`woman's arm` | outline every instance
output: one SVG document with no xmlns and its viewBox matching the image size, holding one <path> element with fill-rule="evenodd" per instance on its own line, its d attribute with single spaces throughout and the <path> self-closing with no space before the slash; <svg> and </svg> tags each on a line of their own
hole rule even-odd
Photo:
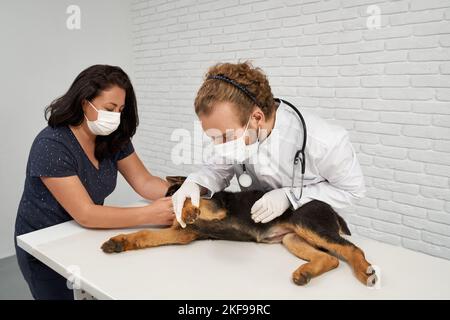
<svg viewBox="0 0 450 320">
<path fill-rule="evenodd" d="M 119 171 L 134 190 L 141 196 L 149 200 L 154 200 L 165 196 L 166 193 L 169 186 L 168 182 L 158 177 L 151 175 L 135 152 L 118 162 L 118 169 Z"/>
<path fill-rule="evenodd" d="M 128 227 L 146 224 L 171 225 L 174 218 L 172 202 L 170 197 L 158 199 L 148 206 L 124 208 L 95 205 L 86 190 L 77 176 L 70 176 L 68 177 L 41 177 L 43 182 L 55 198 L 70 215 L 81 225 L 88 228 L 119 228 Z"/>
</svg>

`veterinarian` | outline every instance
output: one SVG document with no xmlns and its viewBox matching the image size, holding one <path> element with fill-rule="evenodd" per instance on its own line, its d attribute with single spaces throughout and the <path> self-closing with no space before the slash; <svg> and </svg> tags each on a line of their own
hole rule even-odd
<svg viewBox="0 0 450 320">
<path fill-rule="evenodd" d="M 365 195 L 365 185 L 363 175 L 354 149 L 344 128 L 329 123 L 319 117 L 300 109 L 307 128 L 304 128 L 298 114 L 282 100 L 274 99 L 268 80 L 262 71 L 247 62 L 235 64 L 225 63 L 215 65 L 209 69 L 195 99 L 195 111 L 205 132 L 212 140 L 214 153 L 212 159 L 197 172 L 190 174 L 177 192 L 172 197 L 176 218 L 184 228 L 185 224 L 181 218 L 181 209 L 186 198 L 191 198 L 193 205 L 198 206 L 200 195 L 210 197 L 216 192 L 221 191 L 228 187 L 233 176 L 237 175 L 241 190 L 250 190 L 257 189 L 265 191 L 265 195 L 253 205 L 251 212 L 253 220 L 257 223 L 266 223 L 283 214 L 289 207 L 296 209 L 314 199 L 323 201 L 335 208 L 346 207 Z M 295 155 L 300 148 L 306 138 L 304 153 L 305 173 L 302 179 L 300 167 L 294 164 Z"/>
<path fill-rule="evenodd" d="M 18 210 L 15 227 L 15 241 L 17 258 L 24 277 L 35 299 L 73 299 L 73 291 L 68 289 L 65 279 L 32 256 L 17 246 L 16 236 L 65 222 L 73 219 L 81 225 L 90 228 L 119 228 L 146 224 L 171 225 L 174 218 L 172 202 L 170 197 L 163 198 L 169 186 L 168 182 L 150 174 L 137 155 L 130 140 L 135 133 L 138 123 L 136 99 L 132 84 L 124 71 L 118 67 L 103 65 L 94 65 L 81 72 L 65 94 L 51 103 L 47 108 L 48 126 L 39 133 L 32 144 L 27 165 L 24 189 Z M 118 170 L 141 197 L 154 201 L 149 205 L 133 208 L 112 207 L 103 205 L 105 198 L 115 190 Z"/>
</svg>

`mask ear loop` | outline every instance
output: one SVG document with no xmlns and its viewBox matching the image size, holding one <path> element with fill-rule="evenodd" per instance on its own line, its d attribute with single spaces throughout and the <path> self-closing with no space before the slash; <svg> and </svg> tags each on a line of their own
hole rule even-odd
<svg viewBox="0 0 450 320">
<path fill-rule="evenodd" d="M 259 150 L 260 134 L 260 129 L 261 129 L 258 125 L 256 140 L 254 143 L 258 143 L 258 152 Z M 249 124 L 251 119 L 251 115 L 247 124 L 247 128 Z"/>
<path fill-rule="evenodd" d="M 260 142 L 260 128 L 258 125 L 257 137 L 256 135 L 257 141 L 256 139 L 255 144 L 256 142 Z M 243 135 L 244 136 L 248 129 L 249 124 L 251 119 L 251 115 L 244 130 Z M 259 149 L 259 143 L 258 145 L 258 151 Z M 245 140 L 245 137 L 244 138 Z"/>
<path fill-rule="evenodd" d="M 97 108 L 88 100 L 87 100 L 90 105 L 97 111 L 97 114 L 99 112 Z"/>
<path fill-rule="evenodd" d="M 97 113 L 99 113 L 98 109 L 88 100 L 86 100 L 90 105 L 92 107 L 96 110 Z M 87 121 L 90 121 L 87 117 L 85 113 L 83 111 L 84 116 Z"/>
</svg>

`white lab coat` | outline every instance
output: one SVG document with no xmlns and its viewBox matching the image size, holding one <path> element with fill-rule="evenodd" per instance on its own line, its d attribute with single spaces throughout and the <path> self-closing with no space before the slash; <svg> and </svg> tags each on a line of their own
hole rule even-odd
<svg viewBox="0 0 450 320">
<path fill-rule="evenodd" d="M 281 102 L 276 112 L 274 127 L 270 135 L 260 143 L 257 155 L 251 158 L 245 162 L 246 171 L 252 178 L 253 183 L 248 189 L 241 186 L 242 190 L 257 190 L 269 191 L 274 189 L 283 188 L 293 207 L 295 209 L 314 199 L 323 201 L 335 208 L 343 208 L 352 204 L 354 200 L 363 197 L 366 192 L 364 178 L 353 147 L 350 142 L 347 131 L 342 127 L 330 124 L 320 117 L 299 109 L 305 119 L 307 130 L 307 142 L 305 150 L 306 165 L 302 198 L 298 202 L 291 194 L 291 189 L 294 155 L 301 147 L 303 139 L 303 133 L 302 126 L 297 114 L 288 106 Z M 243 170 L 242 164 L 218 164 L 213 158 L 210 163 L 206 164 L 197 172 L 190 174 L 187 179 L 196 183 L 208 189 L 208 197 L 228 187 L 234 175 L 239 177 Z M 299 188 L 301 179 L 301 166 L 297 165 L 294 186 Z M 294 188 L 295 195 L 299 196 L 299 189 Z"/>
</svg>

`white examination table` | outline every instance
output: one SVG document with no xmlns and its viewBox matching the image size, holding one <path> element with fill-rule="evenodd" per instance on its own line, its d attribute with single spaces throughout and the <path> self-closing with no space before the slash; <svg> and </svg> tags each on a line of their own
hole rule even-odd
<svg viewBox="0 0 450 320">
<path fill-rule="evenodd" d="M 402 248 L 355 236 L 349 238 L 364 250 L 368 261 L 376 265 L 381 272 L 380 289 L 370 289 L 358 282 L 345 262 L 341 261 L 338 268 L 312 280 L 308 285 L 301 287 L 292 283 L 291 273 L 304 262 L 291 254 L 280 244 L 263 244 L 223 241 L 199 241 L 186 245 L 166 246 L 116 254 L 104 254 L 100 248 L 101 244 L 112 236 L 125 232 L 132 232 L 139 229 L 113 230 L 91 230 L 80 227 L 77 223 L 71 221 L 17 237 L 18 245 L 63 276 L 70 277 L 86 291 L 98 299 L 450 299 L 450 261 L 415 252 Z"/>
</svg>

